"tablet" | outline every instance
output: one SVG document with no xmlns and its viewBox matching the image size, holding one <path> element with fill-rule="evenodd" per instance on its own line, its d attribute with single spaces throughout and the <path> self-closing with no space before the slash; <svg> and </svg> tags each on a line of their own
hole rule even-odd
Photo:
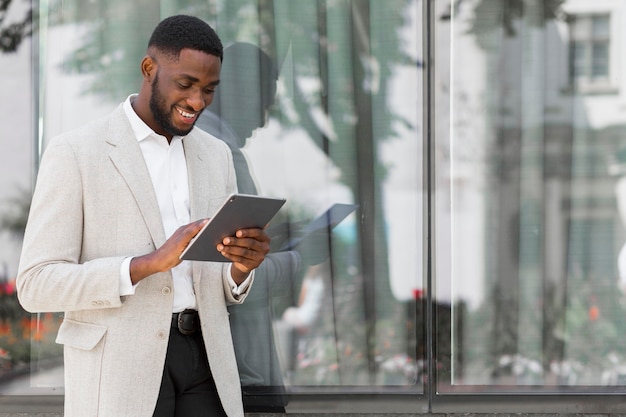
<svg viewBox="0 0 626 417">
<path fill-rule="evenodd" d="M 298 233 L 299 236 L 292 239 L 285 243 L 280 249 L 280 251 L 293 250 L 304 240 L 315 233 L 332 230 L 336 226 L 342 221 L 358 207 L 358 205 L 336 203 L 318 217 L 313 220 Z"/>
<path fill-rule="evenodd" d="M 219 262 L 231 262 L 217 251 L 216 247 L 226 236 L 234 236 L 237 230 L 248 228 L 265 228 L 270 221 L 284 204 L 286 200 L 282 199 L 243 194 L 234 194 L 229 196 L 215 214 L 190 242 L 180 256 L 182 260 L 210 261 Z"/>
</svg>

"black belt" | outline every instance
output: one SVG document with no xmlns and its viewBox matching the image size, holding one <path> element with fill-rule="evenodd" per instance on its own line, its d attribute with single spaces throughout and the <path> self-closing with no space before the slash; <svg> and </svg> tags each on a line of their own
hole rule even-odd
<svg viewBox="0 0 626 417">
<path fill-rule="evenodd" d="M 172 318 L 172 328 L 178 329 L 182 334 L 186 335 L 190 335 L 200 330 L 200 321 L 198 313 L 196 310 L 184 310 L 183 312 L 173 313 Z"/>
</svg>

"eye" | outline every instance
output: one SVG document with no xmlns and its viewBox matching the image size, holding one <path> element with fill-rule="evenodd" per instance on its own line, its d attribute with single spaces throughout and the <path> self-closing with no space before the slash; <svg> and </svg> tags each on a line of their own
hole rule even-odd
<svg viewBox="0 0 626 417">
<path fill-rule="evenodd" d="M 180 83 L 179 81 L 178 85 L 178 89 L 179 88 L 183 90 L 187 89 L 191 87 L 191 84 L 187 83 Z"/>
</svg>

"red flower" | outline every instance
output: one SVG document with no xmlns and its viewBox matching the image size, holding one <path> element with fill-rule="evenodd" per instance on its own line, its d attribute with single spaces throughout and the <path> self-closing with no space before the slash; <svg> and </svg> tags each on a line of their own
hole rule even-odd
<svg viewBox="0 0 626 417">
<path fill-rule="evenodd" d="M 0 283 L 0 295 L 13 295 L 15 292 L 15 281 L 10 281 L 6 282 Z"/>
<path fill-rule="evenodd" d="M 417 289 L 417 288 L 412 290 L 413 295 L 413 299 L 416 300 L 421 299 L 423 295 L 423 290 L 421 289 Z"/>
</svg>

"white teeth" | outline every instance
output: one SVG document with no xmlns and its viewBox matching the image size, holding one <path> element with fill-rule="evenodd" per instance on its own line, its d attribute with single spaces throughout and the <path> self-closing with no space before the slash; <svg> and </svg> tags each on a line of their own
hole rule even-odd
<svg viewBox="0 0 626 417">
<path fill-rule="evenodd" d="M 195 114 L 186 112 L 180 109 L 177 109 L 180 114 L 184 117 L 188 118 L 192 118 L 195 117 Z"/>
</svg>

